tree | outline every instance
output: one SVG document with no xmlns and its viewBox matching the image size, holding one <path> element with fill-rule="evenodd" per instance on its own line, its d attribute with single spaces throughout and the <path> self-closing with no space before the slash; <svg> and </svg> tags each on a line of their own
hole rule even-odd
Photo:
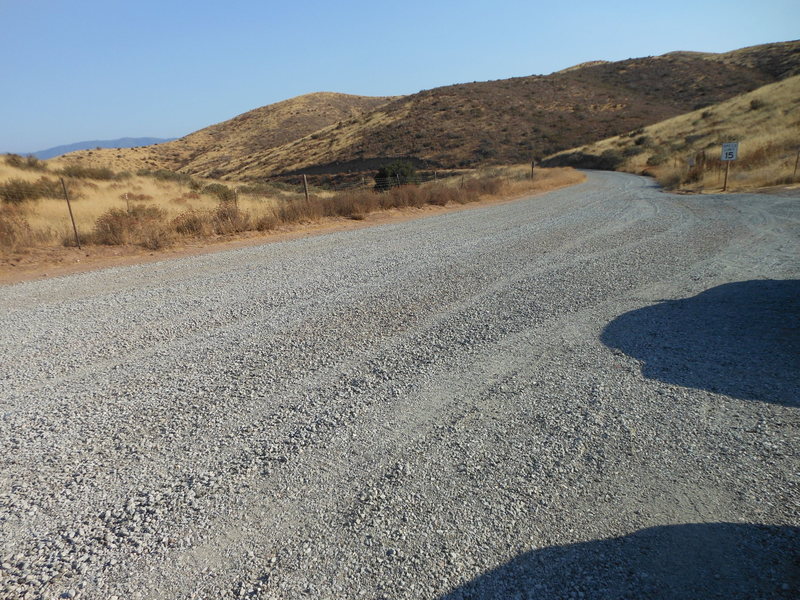
<svg viewBox="0 0 800 600">
<path fill-rule="evenodd" d="M 384 191 L 394 186 L 407 184 L 413 182 L 416 174 L 416 170 L 413 164 L 409 161 L 398 160 L 381 167 L 377 172 L 375 176 L 375 189 L 379 191 Z"/>
</svg>

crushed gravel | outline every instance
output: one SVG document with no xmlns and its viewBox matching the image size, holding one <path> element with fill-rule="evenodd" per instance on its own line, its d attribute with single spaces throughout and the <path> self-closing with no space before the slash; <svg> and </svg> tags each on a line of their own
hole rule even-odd
<svg viewBox="0 0 800 600">
<path fill-rule="evenodd" d="M 0 288 L 0 598 L 337 598 L 796 598 L 800 593 L 798 425 L 800 421 L 800 204 L 797 198 L 761 195 L 675 196 L 663 193 L 644 177 L 592 172 L 586 184 L 522 201 L 385 226 Z"/>
</svg>

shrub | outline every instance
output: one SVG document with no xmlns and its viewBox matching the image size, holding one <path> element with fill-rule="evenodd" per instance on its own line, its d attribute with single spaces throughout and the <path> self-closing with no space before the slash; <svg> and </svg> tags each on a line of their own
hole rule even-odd
<svg viewBox="0 0 800 600">
<path fill-rule="evenodd" d="M 141 231 L 140 237 L 137 243 L 145 248 L 152 250 L 158 250 L 172 245 L 174 239 L 171 231 L 161 223 L 155 226 L 146 228 Z"/>
<path fill-rule="evenodd" d="M 173 229 L 178 233 L 185 235 L 205 236 L 210 234 L 213 229 L 208 213 L 197 211 L 188 211 L 179 214 L 173 219 L 171 224 Z"/>
<path fill-rule="evenodd" d="M 278 218 L 273 214 L 269 214 L 267 215 L 263 215 L 257 219 L 255 225 L 255 229 L 262 232 L 276 229 L 279 223 Z"/>
<path fill-rule="evenodd" d="M 42 176 L 40 179 L 34 182 L 21 179 L 11 179 L 4 183 L 0 184 L 0 199 L 7 203 L 14 204 L 18 204 L 30 200 L 35 200 L 41 198 L 50 198 L 61 197 L 63 193 L 60 186 L 59 182 Z"/>
<path fill-rule="evenodd" d="M 234 191 L 222 184 L 217 183 L 213 183 L 203 187 L 202 192 L 208 195 L 216 196 L 221 202 L 234 202 L 236 199 L 236 195 Z"/>
<path fill-rule="evenodd" d="M 646 162 L 647 166 L 658 166 L 664 164 L 668 159 L 665 154 L 658 153 L 652 155 L 648 158 Z"/>
<path fill-rule="evenodd" d="M 13 251 L 30 244 L 30 239 L 32 234 L 30 226 L 27 221 L 20 215 L 13 211 L 3 209 L 0 213 L 0 248 L 7 251 Z"/>
<path fill-rule="evenodd" d="M 377 209 L 379 205 L 375 193 L 368 191 L 347 191 L 323 200 L 323 216 L 336 216 L 360 220 L 364 219 L 367 214 Z"/>
<path fill-rule="evenodd" d="M 382 199 L 380 200 L 381 206 L 385 208 L 399 207 L 420 207 L 426 204 L 428 199 L 427 189 L 411 185 L 405 185 L 403 186 L 395 187 L 389 190 L 388 195 L 387 202 Z"/>
<path fill-rule="evenodd" d="M 497 177 L 479 177 L 481 178 L 470 179 L 466 181 L 462 189 L 466 194 L 470 201 L 480 195 L 495 195 L 500 193 L 503 187 L 503 182 L 501 178 Z"/>
<path fill-rule="evenodd" d="M 624 157 L 631 157 L 644 153 L 645 149 L 639 146 L 630 146 L 626 148 L 621 152 Z"/>
<path fill-rule="evenodd" d="M 607 150 L 600 155 L 592 154 L 579 151 L 562 154 L 546 159 L 541 162 L 541 166 L 546 167 L 562 167 L 569 166 L 577 168 L 608 170 L 613 170 L 620 166 L 624 160 L 620 152 L 616 150 Z"/>
<path fill-rule="evenodd" d="M 23 157 L 17 154 L 7 154 L 4 161 L 10 166 L 21 169 L 41 171 L 47 170 L 47 165 L 44 161 L 40 160 L 34 156 L 30 155 Z"/>
<path fill-rule="evenodd" d="M 118 177 L 111 169 L 104 167 L 92 167 L 74 164 L 63 167 L 58 174 L 68 177 L 98 180 L 112 180 Z"/>
<path fill-rule="evenodd" d="M 101 244 L 112 245 L 120 245 L 134 243 L 150 248 L 156 241 L 163 242 L 166 232 L 163 222 L 167 212 L 157 207 L 134 204 L 129 211 L 124 209 L 111 209 L 97 219 L 94 229 L 94 241 Z"/>
<path fill-rule="evenodd" d="M 689 169 L 686 175 L 682 178 L 681 183 L 694 183 L 702 180 L 703 174 L 703 170 L 701 165 L 697 165 Z"/>
<path fill-rule="evenodd" d="M 623 164 L 624 159 L 620 152 L 613 150 L 605 150 L 600 156 L 600 160 L 598 168 L 606 170 L 614 170 Z"/>
<path fill-rule="evenodd" d="M 309 222 L 318 220 L 324 216 L 321 204 L 316 197 L 311 197 L 308 202 L 303 198 L 296 199 L 283 202 L 278 209 L 277 216 L 280 221 L 286 223 L 296 223 Z"/>
<path fill-rule="evenodd" d="M 763 100 L 759 99 L 752 99 L 749 104 L 750 110 L 753 111 L 758 110 L 766 106 L 766 104 Z"/>
<path fill-rule="evenodd" d="M 249 229 L 250 221 L 249 214 L 242 210 L 232 202 L 220 202 L 213 214 L 212 222 L 214 232 L 218 234 L 223 235 L 245 231 Z"/>
<path fill-rule="evenodd" d="M 664 188 L 669 190 L 676 189 L 680 185 L 681 181 L 681 177 L 679 172 L 675 171 L 667 171 L 657 176 L 657 182 Z"/>
<path fill-rule="evenodd" d="M 256 183 L 239 187 L 239 193 L 257 197 L 266 197 L 274 193 L 274 188 L 268 184 L 260 183 Z"/>
<path fill-rule="evenodd" d="M 412 162 L 399 160 L 388 164 L 380 168 L 374 177 L 375 183 L 375 189 L 379 191 L 384 191 L 397 185 L 404 185 L 414 181 L 416 170 Z"/>
<path fill-rule="evenodd" d="M 428 187 L 429 196 L 428 201 L 432 205 L 444 206 L 449 203 L 458 202 L 459 197 L 459 193 L 456 188 L 447 186 L 440 184 Z"/>
</svg>

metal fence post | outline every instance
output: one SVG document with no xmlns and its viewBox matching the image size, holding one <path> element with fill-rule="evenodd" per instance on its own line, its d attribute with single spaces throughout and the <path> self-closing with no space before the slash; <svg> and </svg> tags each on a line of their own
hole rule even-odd
<svg viewBox="0 0 800 600">
<path fill-rule="evenodd" d="M 61 183 L 65 198 L 67 203 L 70 216 L 73 228 L 76 244 L 79 249 L 82 249 L 79 239 L 78 233 L 69 197 L 65 183 L 63 178 L 60 178 Z"/>
</svg>

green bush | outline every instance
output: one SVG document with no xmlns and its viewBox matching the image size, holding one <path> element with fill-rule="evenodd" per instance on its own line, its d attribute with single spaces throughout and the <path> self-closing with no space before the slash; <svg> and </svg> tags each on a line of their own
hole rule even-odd
<svg viewBox="0 0 800 600">
<path fill-rule="evenodd" d="M 208 195 L 216 196 L 221 202 L 234 202 L 236 199 L 236 193 L 225 185 L 217 183 L 213 183 L 205 186 L 202 190 L 202 192 Z"/>
<path fill-rule="evenodd" d="M 399 185 L 404 185 L 413 182 L 417 171 L 411 162 L 407 161 L 398 160 L 381 167 L 374 177 L 375 183 L 375 189 L 378 191 L 384 191 L 392 187 Z"/>
</svg>

